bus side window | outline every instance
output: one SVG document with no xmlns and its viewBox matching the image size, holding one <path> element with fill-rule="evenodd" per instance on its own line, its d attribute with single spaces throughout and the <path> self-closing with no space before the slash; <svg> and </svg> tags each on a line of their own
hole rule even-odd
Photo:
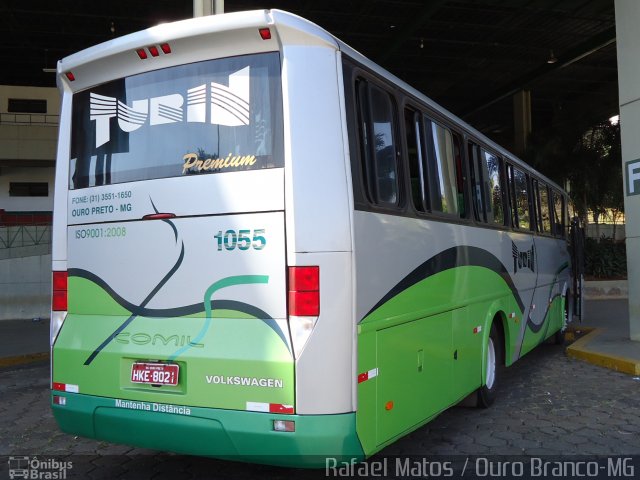
<svg viewBox="0 0 640 480">
<path fill-rule="evenodd" d="M 504 204 L 501 169 L 501 161 L 499 157 L 474 144 L 470 144 L 470 149 L 472 180 L 472 184 L 474 199 L 474 209 L 476 213 L 476 219 L 489 224 L 503 226 L 505 223 Z"/>
<path fill-rule="evenodd" d="M 530 206 L 528 180 L 527 175 L 522 171 L 508 164 L 508 178 L 510 189 L 512 209 L 512 225 L 516 228 L 530 230 L 531 226 Z"/>
<path fill-rule="evenodd" d="M 551 225 L 550 210 L 548 189 L 547 185 L 541 182 L 535 181 L 535 199 L 537 202 L 536 212 L 538 220 L 537 223 L 539 232 L 548 234 L 551 233 Z"/>
<path fill-rule="evenodd" d="M 453 135 L 449 129 L 439 125 L 425 117 L 428 142 L 429 188 L 432 211 L 440 212 L 460 216 L 463 210 L 460 200 L 462 192 L 458 191 L 458 176 L 456 170 Z"/>
<path fill-rule="evenodd" d="M 539 187 L 539 182 L 535 179 L 531 179 L 531 188 L 533 204 L 533 212 L 534 222 L 533 230 L 537 232 L 542 232 L 541 213 L 541 207 Z"/>
<path fill-rule="evenodd" d="M 518 222 L 514 199 L 515 195 L 513 177 L 513 167 L 511 164 L 507 164 L 506 166 L 507 182 L 509 203 L 509 211 L 510 225 L 514 228 L 518 228 Z"/>
<path fill-rule="evenodd" d="M 565 213 L 564 197 L 560 193 L 555 190 L 552 190 L 554 220 L 553 235 L 560 237 L 565 237 L 565 218 L 564 211 Z"/>
<path fill-rule="evenodd" d="M 394 108 L 390 95 L 383 90 L 359 78 L 357 83 L 358 97 L 358 123 L 359 121 L 361 159 L 370 201 L 381 206 L 397 206 L 399 202 L 398 173 L 395 140 Z"/>
<path fill-rule="evenodd" d="M 359 139 L 359 145 L 361 166 L 362 174 L 365 185 L 365 192 L 370 202 L 373 202 L 373 187 L 370 172 L 372 163 L 370 143 L 369 139 L 371 135 L 369 121 L 369 110 L 368 87 L 366 81 L 362 80 L 356 81 L 357 103 L 357 115 Z"/>
<path fill-rule="evenodd" d="M 475 219 L 479 221 L 485 222 L 484 212 L 481 177 L 479 173 L 480 171 L 478 167 L 479 163 L 479 146 L 469 142 L 468 147 L 468 154 L 470 170 L 472 190 L 472 205 Z"/>
<path fill-rule="evenodd" d="M 456 176 L 457 190 L 458 202 L 460 217 L 462 218 L 466 217 L 466 213 L 465 188 L 465 180 L 462 155 L 462 139 L 459 133 L 453 132 L 454 148 L 454 153 Z"/>
<path fill-rule="evenodd" d="M 376 187 L 378 203 L 396 205 L 398 201 L 398 175 L 395 143 L 394 138 L 394 108 L 389 94 L 372 85 L 371 90 L 371 113 L 372 117 L 375 160 Z"/>
<path fill-rule="evenodd" d="M 424 168 L 422 142 L 421 141 L 422 133 L 421 120 L 420 122 L 421 115 L 413 109 L 406 108 L 404 114 L 406 138 L 409 168 L 411 192 L 411 196 L 415 209 L 420 212 L 426 212 L 428 209 L 426 190 L 426 178 Z"/>
<path fill-rule="evenodd" d="M 482 148 L 481 165 L 482 177 L 484 188 L 483 188 L 486 201 L 485 204 L 485 216 L 488 223 L 499 225 L 504 225 L 505 221 L 504 212 L 504 206 L 502 189 L 501 162 L 500 158 Z"/>
</svg>

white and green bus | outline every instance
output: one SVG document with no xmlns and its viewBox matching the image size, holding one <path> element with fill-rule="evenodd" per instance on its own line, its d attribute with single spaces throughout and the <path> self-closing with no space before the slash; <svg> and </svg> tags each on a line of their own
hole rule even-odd
<svg viewBox="0 0 640 480">
<path fill-rule="evenodd" d="M 566 237 L 566 195 L 560 187 L 439 106 L 311 22 L 288 13 L 274 10 L 234 13 L 165 24 L 95 46 L 61 60 L 57 66 L 62 105 L 55 191 L 51 341 L 52 409 L 61 430 L 76 435 L 174 452 L 277 464 L 324 464 L 324 457 L 363 460 L 467 397 L 486 407 L 493 401 L 500 372 L 549 337 L 558 336 L 571 316 L 572 283 Z"/>
</svg>

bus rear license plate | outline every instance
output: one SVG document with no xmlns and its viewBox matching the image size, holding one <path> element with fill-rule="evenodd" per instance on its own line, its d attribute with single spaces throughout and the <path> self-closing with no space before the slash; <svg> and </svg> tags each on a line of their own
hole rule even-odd
<svg viewBox="0 0 640 480">
<path fill-rule="evenodd" d="M 132 365 L 131 376 L 131 382 L 136 383 L 158 385 L 170 385 L 175 386 L 178 384 L 179 368 L 178 364 L 145 363 L 139 362 Z"/>
</svg>

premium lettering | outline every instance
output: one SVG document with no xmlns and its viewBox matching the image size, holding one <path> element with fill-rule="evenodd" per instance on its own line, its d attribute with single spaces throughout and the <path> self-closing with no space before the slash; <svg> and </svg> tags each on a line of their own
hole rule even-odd
<svg viewBox="0 0 640 480">
<path fill-rule="evenodd" d="M 234 168 L 246 166 L 251 166 L 255 164 L 257 160 L 255 155 L 237 156 L 233 156 L 230 152 L 226 158 L 225 157 L 217 158 L 199 159 L 197 154 L 193 153 L 189 153 L 183 156 L 183 169 L 182 174 L 199 172 L 220 170 L 232 167 Z"/>
</svg>

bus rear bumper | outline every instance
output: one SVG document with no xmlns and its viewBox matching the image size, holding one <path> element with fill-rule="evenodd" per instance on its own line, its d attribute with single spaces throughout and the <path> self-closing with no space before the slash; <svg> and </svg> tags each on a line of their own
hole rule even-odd
<svg viewBox="0 0 640 480">
<path fill-rule="evenodd" d="M 52 407 L 54 416 L 62 431 L 72 434 L 117 443 L 164 451 L 276 465 L 324 468 L 328 458 L 339 461 L 364 460 L 364 454 L 356 433 L 355 413 L 328 415 L 289 415 L 160 404 L 101 397 L 55 391 L 52 395 Z M 274 431 L 274 420 L 295 420 L 295 432 L 284 432 Z M 65 400 L 53 401 L 54 395 Z"/>
</svg>

